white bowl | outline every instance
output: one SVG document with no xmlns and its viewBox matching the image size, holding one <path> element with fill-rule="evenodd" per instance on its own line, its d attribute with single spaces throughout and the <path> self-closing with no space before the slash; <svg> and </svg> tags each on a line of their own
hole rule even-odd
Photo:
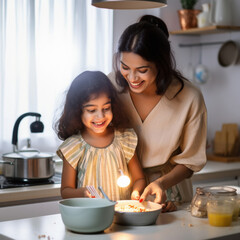
<svg viewBox="0 0 240 240">
<path fill-rule="evenodd" d="M 64 199 L 59 202 L 59 207 L 63 223 L 64 223 L 66 228 L 72 231 L 82 233 L 88 233 L 99 232 L 103 231 L 111 225 L 113 221 L 114 215 L 114 206 L 117 202 L 111 202 L 105 199 L 83 198 L 72 198 L 68 199 Z"/>
<path fill-rule="evenodd" d="M 124 206 L 133 205 L 137 207 L 143 207 L 150 210 L 151 211 L 141 212 L 132 212 L 116 211 L 115 209 L 114 219 L 114 223 L 116 223 L 122 225 L 142 226 L 155 224 L 156 221 L 162 209 L 162 205 L 149 201 L 147 201 L 140 203 L 136 200 L 120 200 L 119 202 L 118 200 L 116 206 Z"/>
</svg>

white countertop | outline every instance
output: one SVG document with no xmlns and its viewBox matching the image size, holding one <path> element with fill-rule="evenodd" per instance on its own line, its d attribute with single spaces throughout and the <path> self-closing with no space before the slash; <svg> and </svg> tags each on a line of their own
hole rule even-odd
<svg viewBox="0 0 240 240">
<path fill-rule="evenodd" d="M 212 179 L 219 179 L 229 177 L 240 176 L 240 162 L 230 162 L 228 163 L 213 161 L 208 160 L 204 168 L 200 171 L 196 173 L 192 176 L 192 180 L 194 181 Z"/>
<path fill-rule="evenodd" d="M 232 240 L 236 239 L 240 239 L 240 219 L 237 221 L 232 223 L 232 226 L 228 227 L 213 227 L 208 224 L 208 219 L 192 217 L 189 211 L 187 211 L 186 207 L 175 212 L 167 213 L 160 213 L 155 225 L 147 226 L 124 226 L 113 224 L 103 232 L 96 234 L 84 234 L 74 233 L 66 229 L 59 214 L 50 215 L 46 216 L 22 219 L 11 221 L 0 222 L 0 239 L 31 240 L 37 239 L 48 240 L 64 240 L 85 239 L 92 240 L 90 239 L 105 240 L 162 240 L 160 239 L 168 240 L 185 239 L 183 240 L 192 239 L 196 240 L 205 239 L 209 239 L 221 237 Z"/>
<path fill-rule="evenodd" d="M 21 204 L 57 200 L 61 198 L 60 191 L 61 184 L 49 184 L 45 185 L 26 187 L 13 188 L 5 189 L 0 189 L 0 207 L 5 206 Z M 199 172 L 194 174 L 192 178 L 193 182 L 196 181 L 203 180 L 218 179 L 230 176 L 232 177 L 236 176 L 240 176 L 240 162 L 225 163 L 213 161 L 208 161 L 205 167 Z M 56 172 L 61 172 L 63 167 L 59 163 L 56 168 Z"/>
</svg>

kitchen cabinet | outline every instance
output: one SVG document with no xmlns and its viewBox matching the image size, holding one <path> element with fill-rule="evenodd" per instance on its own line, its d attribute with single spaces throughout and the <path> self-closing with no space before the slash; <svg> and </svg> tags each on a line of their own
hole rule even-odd
<svg viewBox="0 0 240 240">
<path fill-rule="evenodd" d="M 172 31 L 169 33 L 172 35 L 195 35 L 212 34 L 221 33 L 233 31 L 240 31 L 240 26 L 207 26 L 209 27 L 197 28 L 191 28 L 186 30 L 182 30 Z"/>
</svg>

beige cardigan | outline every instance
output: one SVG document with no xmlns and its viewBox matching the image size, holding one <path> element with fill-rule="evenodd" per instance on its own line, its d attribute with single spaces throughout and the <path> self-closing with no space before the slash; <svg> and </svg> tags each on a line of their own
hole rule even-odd
<svg viewBox="0 0 240 240">
<path fill-rule="evenodd" d="M 189 168 L 195 172 L 200 171 L 206 163 L 206 146 L 207 124 L 207 112 L 203 97 L 199 89 L 194 86 L 191 82 L 184 81 L 184 87 L 180 93 L 175 97 L 174 96 L 180 88 L 180 83 L 175 79 L 167 90 L 165 94 L 143 122 L 137 112 L 131 99 L 129 92 L 120 94 L 120 97 L 130 118 L 139 140 L 137 148 L 137 155 L 148 177 L 148 181 L 152 181 L 169 171 L 176 164 L 182 164 Z M 184 188 L 188 188 L 189 193 L 188 195 L 185 190 L 183 199 L 190 201 L 192 196 L 191 183 L 187 178 Z M 110 74 L 109 77 L 116 86 L 114 75 Z"/>
</svg>

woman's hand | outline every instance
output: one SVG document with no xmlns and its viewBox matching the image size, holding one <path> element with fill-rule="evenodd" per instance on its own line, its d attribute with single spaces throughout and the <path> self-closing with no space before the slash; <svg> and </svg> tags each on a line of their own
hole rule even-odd
<svg viewBox="0 0 240 240">
<path fill-rule="evenodd" d="M 169 201 L 162 204 L 162 213 L 166 212 L 170 212 L 178 210 L 177 209 L 176 205 L 171 201 Z"/>
<path fill-rule="evenodd" d="M 139 191 L 135 190 L 134 190 L 131 195 L 131 200 L 139 200 L 140 199 L 140 195 Z"/>
<path fill-rule="evenodd" d="M 140 202 L 146 200 L 147 196 L 150 195 L 155 195 L 155 199 L 154 202 L 159 203 L 163 203 L 167 200 L 165 192 L 161 186 L 161 185 L 158 181 L 154 181 L 148 185 L 145 189 L 143 193 L 140 198 Z"/>
</svg>

